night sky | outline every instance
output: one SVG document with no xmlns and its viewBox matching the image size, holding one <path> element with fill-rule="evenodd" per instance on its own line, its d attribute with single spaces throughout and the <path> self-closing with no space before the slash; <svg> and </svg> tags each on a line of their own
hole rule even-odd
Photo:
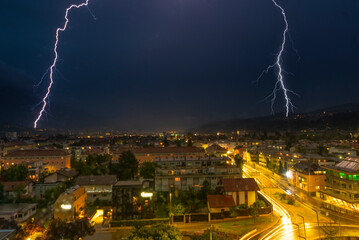
<svg viewBox="0 0 359 240">
<path fill-rule="evenodd" d="M 276 53 L 280 46 L 284 23 L 281 13 L 270 0 L 90 0 L 90 8 L 98 20 L 94 20 L 86 8 L 71 11 L 69 29 L 60 35 L 58 71 L 50 100 L 49 114 L 39 123 L 39 127 L 76 128 L 112 128 L 132 130 L 150 130 L 183 129 L 218 120 L 270 115 L 270 103 L 263 100 L 272 90 L 276 76 L 271 73 L 263 77 L 257 85 L 256 79 L 266 66 L 274 62 Z M 277 0 L 286 10 L 290 28 L 290 33 L 300 58 L 296 54 L 291 43 L 287 44 L 283 66 L 292 75 L 286 75 L 286 82 L 289 88 L 301 96 L 291 96 L 297 112 L 305 112 L 336 105 L 359 101 L 359 0 Z M 33 88 L 51 63 L 54 56 L 52 50 L 56 28 L 63 25 L 65 8 L 80 1 L 56 0 L 3 0 L 0 9 L 0 99 L 1 109 L 0 124 L 13 123 L 31 127 L 39 108 L 36 104 L 42 98 L 49 79 L 45 79 L 40 88 Z M 276 112 L 284 111 L 281 94 L 275 107 Z"/>
</svg>

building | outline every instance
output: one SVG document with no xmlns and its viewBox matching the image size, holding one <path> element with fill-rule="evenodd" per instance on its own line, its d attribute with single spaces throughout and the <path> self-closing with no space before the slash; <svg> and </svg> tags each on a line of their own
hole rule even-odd
<svg viewBox="0 0 359 240">
<path fill-rule="evenodd" d="M 96 199 L 108 201 L 112 201 L 112 189 L 113 185 L 117 182 L 117 176 L 115 175 L 102 175 L 98 176 L 79 176 L 76 181 L 76 185 L 78 185 L 85 188 L 85 189 L 87 193 L 87 202 L 94 202 Z"/>
<path fill-rule="evenodd" d="M 227 150 L 226 149 L 222 147 L 217 144 L 214 144 L 210 146 L 205 149 L 206 153 L 211 156 L 214 156 L 221 157 L 227 154 Z"/>
<path fill-rule="evenodd" d="M 62 182 L 46 183 L 42 183 L 36 182 L 34 185 L 34 193 L 35 197 L 37 200 L 42 199 L 44 194 L 46 190 L 54 188 L 60 185 L 61 183 Z"/>
<path fill-rule="evenodd" d="M 0 219 L 11 220 L 13 220 L 17 222 L 17 223 L 21 223 L 25 221 L 35 214 L 36 212 L 36 208 L 37 204 L 33 203 L 30 204 L 26 203 L 19 203 L 15 204 L 0 204 Z"/>
<path fill-rule="evenodd" d="M 236 206 L 243 204 L 250 206 L 256 201 L 257 201 L 258 196 L 256 192 L 260 190 L 256 182 L 253 178 L 238 178 L 234 179 L 223 179 L 223 184 L 224 194 L 232 196 Z"/>
<path fill-rule="evenodd" d="M 70 168 L 71 161 L 70 163 L 71 154 L 63 150 L 35 150 L 17 150 L 12 152 L 3 157 L 2 163 L 5 170 L 6 169 L 15 164 L 25 164 L 37 162 L 42 162 L 45 170 L 52 172 L 59 170 L 62 168 Z"/>
<path fill-rule="evenodd" d="M 139 163 L 148 162 L 153 162 L 157 158 L 162 158 L 195 157 L 204 157 L 205 153 L 202 148 L 194 147 L 151 147 L 147 148 L 120 148 L 114 149 L 110 152 L 113 156 L 113 162 L 117 162 L 121 153 L 125 151 L 129 151 L 133 152 L 135 156 Z"/>
<path fill-rule="evenodd" d="M 87 196 L 85 188 L 81 187 L 77 185 L 77 186 L 68 189 L 63 193 L 61 194 L 54 204 L 54 219 L 58 218 L 64 221 L 71 221 L 83 215 L 85 208 L 86 200 Z"/>
<path fill-rule="evenodd" d="M 155 158 L 154 161 L 157 165 L 155 173 L 155 187 L 156 191 L 169 191 L 172 189 L 177 189 L 185 191 L 189 190 L 190 187 L 195 187 L 200 188 L 206 180 L 210 184 L 213 189 L 222 186 L 222 179 L 227 178 L 233 178 L 240 177 L 240 168 L 231 164 L 231 159 L 224 157 L 193 157 L 167 157 Z"/>
<path fill-rule="evenodd" d="M 320 191 L 320 197 L 325 200 L 323 207 L 339 212 L 348 214 L 353 215 L 359 216 L 359 157 L 347 157 L 347 158 L 334 166 L 327 166 L 323 167 L 326 171 L 326 185 L 324 191 Z"/>
<path fill-rule="evenodd" d="M 324 169 L 313 163 L 304 161 L 297 164 L 290 168 L 286 174 L 289 183 L 297 188 L 306 192 L 312 195 L 321 190 L 324 190 L 325 186 L 325 180 L 326 178 Z"/>
<path fill-rule="evenodd" d="M 235 207 L 236 205 L 236 203 L 234 201 L 233 196 L 229 195 L 208 195 L 207 197 L 207 201 L 208 205 L 209 213 L 218 213 L 229 212 L 231 207 Z"/>
<path fill-rule="evenodd" d="M 35 144 L 29 144 L 23 141 L 12 141 L 0 145 L 0 147 L 3 153 L 3 156 L 6 156 L 7 154 L 17 150 L 28 150 L 35 149 Z"/>
<path fill-rule="evenodd" d="M 3 185 L 4 196 L 9 199 L 14 199 L 18 197 L 17 194 L 19 194 L 16 192 L 22 190 L 24 191 L 20 197 L 19 195 L 20 198 L 24 198 L 33 197 L 34 193 L 33 192 L 33 182 L 31 181 L 9 181 L 5 182 L 1 182 L 1 185 Z"/>
<path fill-rule="evenodd" d="M 44 183 L 49 183 L 64 182 L 69 181 L 73 179 L 79 174 L 76 170 L 69 168 L 63 168 L 49 175 L 44 178 Z"/>
<path fill-rule="evenodd" d="M 112 203 L 113 201 L 113 219 L 118 220 L 126 220 L 146 218 L 154 218 L 154 209 L 153 205 L 154 197 L 154 193 L 150 181 L 136 181 L 133 180 L 129 181 L 119 181 L 113 185 Z"/>
</svg>

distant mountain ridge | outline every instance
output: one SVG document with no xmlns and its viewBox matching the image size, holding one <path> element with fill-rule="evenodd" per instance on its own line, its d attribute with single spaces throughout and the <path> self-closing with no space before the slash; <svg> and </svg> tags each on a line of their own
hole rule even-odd
<svg viewBox="0 0 359 240">
<path fill-rule="evenodd" d="M 233 119 L 209 123 L 201 126 L 198 130 L 201 132 L 232 132 L 238 130 L 270 131 L 291 130 L 311 129 L 326 130 L 334 129 L 351 130 L 357 130 L 359 126 L 359 103 L 350 103 L 348 104 L 344 104 L 317 110 L 312 112 L 293 114 L 286 118 L 283 113 L 270 116 L 242 119 Z"/>
</svg>

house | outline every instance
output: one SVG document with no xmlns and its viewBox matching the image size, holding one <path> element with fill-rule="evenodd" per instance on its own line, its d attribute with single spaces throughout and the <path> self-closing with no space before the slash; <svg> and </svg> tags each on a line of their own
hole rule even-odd
<svg viewBox="0 0 359 240">
<path fill-rule="evenodd" d="M 101 175 L 97 176 L 79 176 L 76 181 L 76 185 L 78 185 L 85 188 L 85 189 L 87 193 L 87 202 L 93 202 L 97 199 L 102 200 L 112 201 L 112 189 L 113 185 L 117 182 L 117 176 L 115 175 Z"/>
<path fill-rule="evenodd" d="M 207 201 L 208 205 L 209 213 L 221 213 L 230 211 L 231 206 L 232 207 L 235 207 L 236 205 L 232 196 L 230 195 L 208 195 L 207 197 Z"/>
<path fill-rule="evenodd" d="M 33 182 L 31 181 L 8 181 L 6 182 L 1 182 L 1 185 L 3 185 L 4 196 L 7 198 L 13 199 L 17 197 L 17 190 L 23 188 L 24 192 L 23 193 L 20 197 L 22 198 L 33 197 Z"/>
<path fill-rule="evenodd" d="M 222 180 L 223 184 L 223 188 L 226 195 L 228 195 L 232 196 L 236 206 L 243 204 L 250 206 L 256 201 L 258 197 L 256 192 L 260 190 L 254 178 L 240 178 L 232 179 L 234 178 L 231 179 L 224 179 Z"/>
<path fill-rule="evenodd" d="M 54 219 L 58 218 L 64 221 L 71 221 L 79 217 L 83 217 L 83 213 L 84 213 L 87 195 L 85 188 L 81 187 L 78 185 L 68 189 L 58 197 L 58 198 L 54 204 Z"/>
<path fill-rule="evenodd" d="M 36 182 L 34 185 L 34 195 L 37 200 L 42 199 L 44 194 L 46 190 L 54 188 L 60 185 L 61 183 L 62 182 L 46 183 L 40 183 Z"/>
<path fill-rule="evenodd" d="M 29 204 L 30 203 L 18 203 L 14 204 L 0 204 L 0 219 L 13 220 L 17 222 L 17 223 L 21 223 L 25 221 L 35 214 L 36 210 L 37 204 L 33 203 Z"/>
<path fill-rule="evenodd" d="M 44 178 L 44 183 L 48 183 L 65 182 L 71 180 L 78 175 L 78 172 L 76 170 L 69 168 L 62 168 Z"/>
<path fill-rule="evenodd" d="M 61 169 L 62 168 L 70 168 L 71 166 L 70 160 L 71 154 L 70 154 L 64 150 L 53 149 L 45 150 L 41 150 L 38 149 L 34 150 L 17 150 L 7 154 L 2 160 L 4 169 L 6 169 L 15 164 L 24 164 L 42 161 L 45 169 L 47 169 L 50 173 Z"/>
<path fill-rule="evenodd" d="M 227 155 L 227 150 L 223 148 L 217 144 L 214 144 L 210 146 L 205 149 L 206 153 L 211 156 L 215 156 L 220 157 L 225 155 L 226 153 Z"/>
</svg>

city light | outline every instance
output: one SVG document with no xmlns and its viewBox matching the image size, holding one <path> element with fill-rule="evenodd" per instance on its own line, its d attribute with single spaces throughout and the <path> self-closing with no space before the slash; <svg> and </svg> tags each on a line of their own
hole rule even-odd
<svg viewBox="0 0 359 240">
<path fill-rule="evenodd" d="M 145 198 L 152 197 L 153 195 L 153 193 L 149 192 L 143 192 L 142 191 L 141 196 Z"/>
<path fill-rule="evenodd" d="M 73 207 L 72 206 L 71 204 L 62 204 L 61 207 L 62 209 L 69 210 Z"/>
</svg>

